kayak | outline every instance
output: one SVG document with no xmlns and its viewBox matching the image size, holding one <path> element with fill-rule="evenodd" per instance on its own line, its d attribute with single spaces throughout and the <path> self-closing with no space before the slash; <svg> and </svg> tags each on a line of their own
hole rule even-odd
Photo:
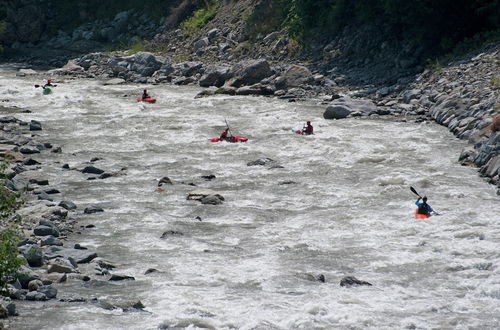
<svg viewBox="0 0 500 330">
<path fill-rule="evenodd" d="M 52 93 L 52 89 L 48 88 L 44 88 L 43 90 L 43 94 L 46 95 L 50 94 Z"/>
<path fill-rule="evenodd" d="M 415 218 L 420 219 L 426 219 L 430 217 L 432 215 L 428 214 L 420 214 L 418 213 L 418 209 L 419 208 L 415 209 Z"/>
<path fill-rule="evenodd" d="M 138 97 L 137 102 L 142 102 L 155 103 L 156 101 L 156 99 L 152 98 L 147 98 L 145 99 L 139 98 Z"/>
<path fill-rule="evenodd" d="M 301 130 L 293 130 L 292 128 L 292 132 L 296 134 L 303 135 L 315 135 L 313 134 L 303 134 L 303 131 Z"/>
<path fill-rule="evenodd" d="M 237 136 L 232 137 L 234 138 L 228 138 L 222 139 L 218 137 L 214 138 L 210 138 L 209 141 L 212 142 L 219 142 L 224 141 L 232 143 L 243 142 L 249 141 L 248 140 L 248 138 Z"/>
</svg>

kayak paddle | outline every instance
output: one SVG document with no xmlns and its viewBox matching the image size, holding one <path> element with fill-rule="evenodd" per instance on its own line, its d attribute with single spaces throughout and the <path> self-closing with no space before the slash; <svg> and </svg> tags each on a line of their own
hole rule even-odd
<svg viewBox="0 0 500 330">
<path fill-rule="evenodd" d="M 418 194 L 418 193 L 415 188 L 414 189 L 411 185 L 410 187 L 410 190 L 419 197 L 422 198 L 422 196 Z M 436 215 L 441 215 L 441 214 L 434 210 L 433 213 Z"/>
<path fill-rule="evenodd" d="M 227 122 L 226 117 L 225 120 L 226 125 L 231 137 L 233 137 L 233 135 L 231 131 Z"/>
<path fill-rule="evenodd" d="M 416 190 L 411 186 L 410 185 L 410 190 L 419 197 L 422 198 L 422 196 L 420 196 Z"/>
</svg>

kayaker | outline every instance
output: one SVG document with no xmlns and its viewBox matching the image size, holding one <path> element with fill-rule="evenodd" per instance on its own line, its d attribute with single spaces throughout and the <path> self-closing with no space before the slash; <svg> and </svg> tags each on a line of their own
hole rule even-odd
<svg viewBox="0 0 500 330">
<path fill-rule="evenodd" d="M 307 122 L 302 131 L 302 134 L 305 135 L 312 135 L 313 133 L 313 126 L 312 126 L 310 121 L 307 121 Z"/>
<path fill-rule="evenodd" d="M 428 216 L 430 216 L 432 212 L 435 212 L 429 204 L 427 204 L 427 197 L 425 196 L 422 198 L 419 197 L 415 203 L 418 207 L 416 214 L 422 214 Z M 422 202 L 419 201 L 422 200 Z"/>
<path fill-rule="evenodd" d="M 47 87 L 53 87 L 57 86 L 52 84 L 52 79 L 48 79 L 46 84 L 41 87 L 45 89 Z"/>
<path fill-rule="evenodd" d="M 144 89 L 143 93 L 141 98 L 144 100 L 144 99 L 148 99 L 150 98 L 149 94 L 148 94 L 146 89 Z"/>
<path fill-rule="evenodd" d="M 220 139 L 223 140 L 228 139 L 229 129 L 230 128 L 226 128 L 220 136 Z"/>
</svg>

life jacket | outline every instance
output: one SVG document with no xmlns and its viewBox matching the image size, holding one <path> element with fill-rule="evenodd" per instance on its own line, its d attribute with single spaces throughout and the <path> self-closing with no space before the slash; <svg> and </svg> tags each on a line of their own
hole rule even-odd
<svg viewBox="0 0 500 330">
<path fill-rule="evenodd" d="M 417 212 L 418 214 L 422 214 L 429 215 L 430 213 L 428 204 L 423 202 L 418 208 Z"/>
</svg>

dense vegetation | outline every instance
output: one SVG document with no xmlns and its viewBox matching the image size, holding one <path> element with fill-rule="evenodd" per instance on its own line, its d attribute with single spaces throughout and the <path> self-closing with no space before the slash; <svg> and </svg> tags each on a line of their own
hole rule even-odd
<svg viewBox="0 0 500 330">
<path fill-rule="evenodd" d="M 6 171 L 8 164 L 4 162 L 0 162 L 0 294 L 5 292 L 7 284 L 15 277 L 19 268 L 23 263 L 23 259 L 18 256 L 17 245 L 20 239 L 20 235 L 14 224 L 4 224 L 2 220 L 4 220 L 13 214 L 20 204 L 17 202 L 18 194 L 12 193 L 4 186 L 7 178 Z"/>
<path fill-rule="evenodd" d="M 498 34 L 500 29 L 500 0 L 290 0 L 264 0 L 261 7 L 268 9 L 269 22 L 281 22 L 277 24 L 267 23 L 263 26 L 286 28 L 294 38 L 306 43 L 311 39 L 323 39 L 327 40 L 349 25 L 376 24 L 383 26 L 383 30 L 400 39 L 411 40 L 437 53 L 449 51 L 458 43 L 480 34 Z M 249 25 L 257 30 L 263 28 L 258 26 L 257 21 L 263 21 L 262 10 L 249 20 Z"/>
</svg>

